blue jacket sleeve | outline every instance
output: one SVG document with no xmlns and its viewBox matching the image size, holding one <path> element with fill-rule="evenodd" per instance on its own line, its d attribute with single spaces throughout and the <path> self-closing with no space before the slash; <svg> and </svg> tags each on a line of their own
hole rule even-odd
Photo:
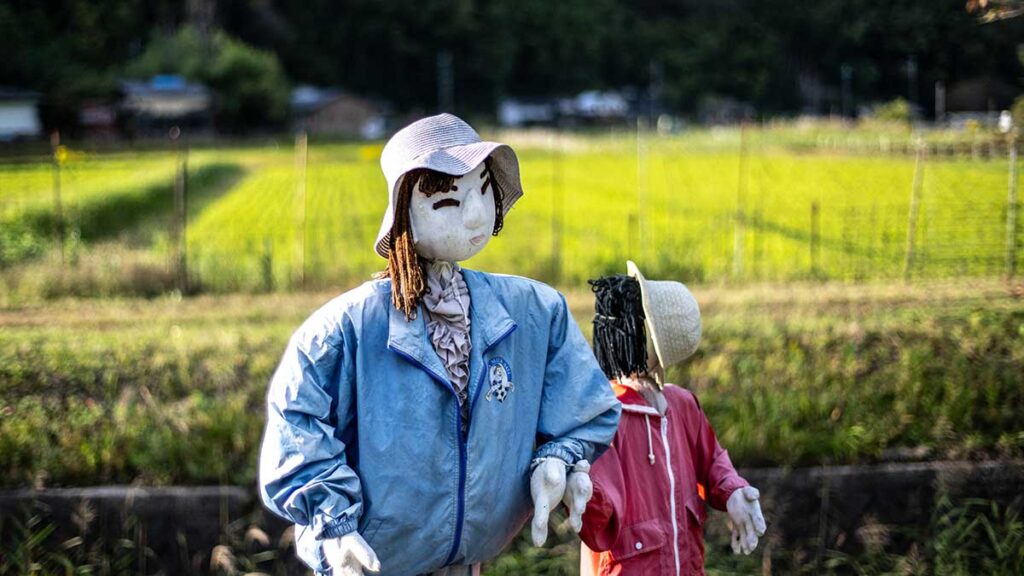
<svg viewBox="0 0 1024 576">
<path fill-rule="evenodd" d="M 268 397 L 267 426 L 261 450 L 259 480 L 262 499 L 268 508 L 278 515 L 310 530 L 317 540 L 339 537 L 355 530 L 362 511 L 361 483 L 354 470 L 347 464 L 344 439 L 355 435 L 347 432 L 353 424 L 352 366 L 338 325 L 315 327 L 312 318 L 293 336 L 271 381 Z"/>
<path fill-rule="evenodd" d="M 617 428 L 621 407 L 580 330 L 570 313 L 564 298 L 560 295 L 552 315 L 544 385 L 538 428 L 538 433 L 544 443 L 536 450 L 535 458 L 556 457 L 571 465 L 582 459 L 592 462 L 606 450 L 612 440 Z"/>
</svg>

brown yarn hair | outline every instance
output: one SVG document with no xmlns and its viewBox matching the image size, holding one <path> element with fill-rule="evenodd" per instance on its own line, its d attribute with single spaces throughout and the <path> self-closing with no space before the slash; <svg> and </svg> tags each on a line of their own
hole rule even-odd
<svg viewBox="0 0 1024 576">
<path fill-rule="evenodd" d="M 416 253 L 412 235 L 410 208 L 413 193 L 418 183 L 421 193 L 428 197 L 438 193 L 445 193 L 453 190 L 456 176 L 424 168 L 411 170 L 403 175 L 399 184 L 394 216 L 388 246 L 388 260 L 386 269 L 375 274 L 375 278 L 389 278 L 392 282 L 392 302 L 395 308 L 403 313 L 408 321 L 414 319 L 420 300 L 427 290 L 424 275 L 425 260 Z M 484 159 L 485 168 L 483 174 L 484 182 L 480 189 L 485 193 L 489 187 L 493 193 L 495 208 L 495 220 L 492 235 L 496 236 L 503 227 L 503 193 L 492 171 L 492 158 Z"/>
</svg>

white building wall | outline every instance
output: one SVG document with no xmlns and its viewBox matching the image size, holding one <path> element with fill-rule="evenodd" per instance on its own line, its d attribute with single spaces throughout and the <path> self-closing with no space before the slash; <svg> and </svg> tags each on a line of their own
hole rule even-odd
<svg viewBox="0 0 1024 576">
<path fill-rule="evenodd" d="M 12 139 L 20 136 L 35 137 L 41 134 L 42 128 L 34 102 L 8 101 L 10 102 L 0 102 L 0 140 Z"/>
</svg>

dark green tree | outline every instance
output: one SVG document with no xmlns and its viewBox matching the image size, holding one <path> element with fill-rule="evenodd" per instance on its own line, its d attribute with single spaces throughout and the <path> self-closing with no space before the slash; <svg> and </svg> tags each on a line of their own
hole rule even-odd
<svg viewBox="0 0 1024 576">
<path fill-rule="evenodd" d="M 275 53 L 254 48 L 218 30 L 202 34 L 194 27 L 186 26 L 169 36 L 155 36 L 143 53 L 126 66 L 127 75 L 144 78 L 157 74 L 178 74 L 192 80 L 204 83 L 213 90 L 217 98 L 216 119 L 220 127 L 231 131 L 242 132 L 281 125 L 288 113 L 289 86 Z"/>
</svg>

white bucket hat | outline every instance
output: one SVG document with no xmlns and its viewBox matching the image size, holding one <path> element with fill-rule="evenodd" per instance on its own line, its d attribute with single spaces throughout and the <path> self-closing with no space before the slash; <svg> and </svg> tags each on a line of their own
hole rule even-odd
<svg viewBox="0 0 1024 576">
<path fill-rule="evenodd" d="M 646 317 L 645 324 L 660 365 L 663 369 L 686 359 L 696 351 L 701 337 L 701 319 L 698 303 L 690 291 L 682 283 L 671 281 L 647 281 L 634 262 L 627 261 L 627 274 L 636 279 L 640 285 L 643 309 Z"/>
<path fill-rule="evenodd" d="M 475 130 L 465 122 L 452 114 L 444 113 L 416 121 L 397 132 L 386 144 L 381 155 L 381 166 L 387 182 L 389 191 L 389 203 L 380 228 L 375 245 L 376 252 L 387 259 L 390 248 L 390 236 L 401 178 L 412 169 L 425 168 L 455 176 L 462 176 L 472 171 L 488 156 L 493 157 L 492 170 L 502 194 L 503 214 L 507 214 L 512 205 L 523 195 L 518 160 L 513 150 L 505 144 L 483 141 Z"/>
</svg>

